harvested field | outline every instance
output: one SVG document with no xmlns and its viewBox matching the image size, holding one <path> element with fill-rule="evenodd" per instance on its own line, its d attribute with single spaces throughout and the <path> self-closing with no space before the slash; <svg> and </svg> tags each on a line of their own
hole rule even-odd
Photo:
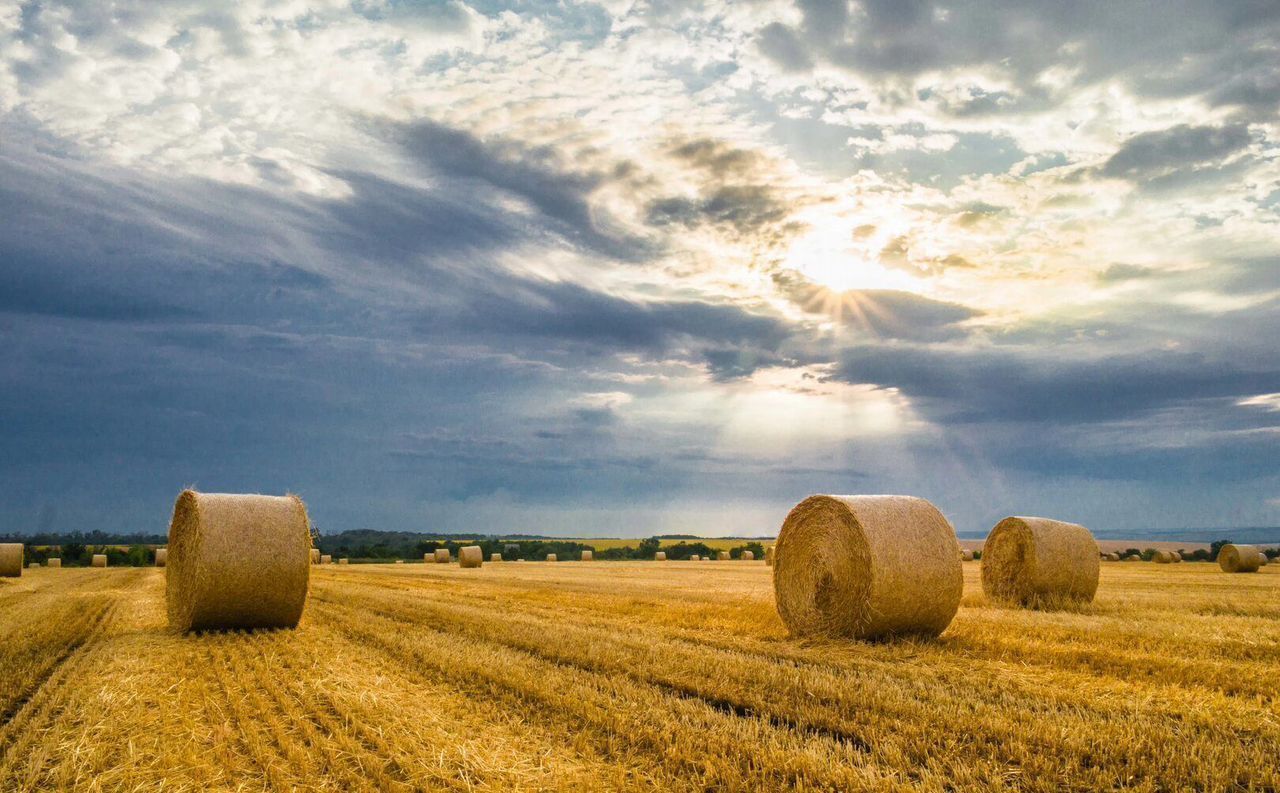
<svg viewBox="0 0 1280 793">
<path fill-rule="evenodd" d="M 312 569 L 311 596 L 297 630 L 176 635 L 166 629 L 163 569 L 36 569 L 0 583 L 0 790 L 589 790 L 966 789 L 1274 789 L 1280 786 L 1280 703 L 1273 673 L 1280 661 L 1280 567 L 1245 576 L 1224 574 L 1216 565 L 1106 565 L 1094 603 L 1058 612 L 990 606 L 981 589 L 978 563 L 964 563 L 964 593 L 958 615 L 939 639 L 872 643 L 791 639 L 774 609 L 769 567 L 736 561 L 705 565 L 634 562 L 585 565 L 501 564 L 468 571 L 454 565 L 333 565 Z"/>
</svg>

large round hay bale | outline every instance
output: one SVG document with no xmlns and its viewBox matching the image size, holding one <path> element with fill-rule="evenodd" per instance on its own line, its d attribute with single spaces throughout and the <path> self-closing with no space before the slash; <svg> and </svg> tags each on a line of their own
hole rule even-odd
<svg viewBox="0 0 1280 793">
<path fill-rule="evenodd" d="M 1089 530 L 1080 525 L 1039 517 L 1009 517 L 999 522 L 992 530 L 984 544 L 981 566 L 982 587 L 989 598 L 1029 605 L 1050 605 L 1058 601 L 1092 601 L 1098 586 L 1100 563 L 1098 546 Z"/>
<path fill-rule="evenodd" d="M 62 564 L 62 558 L 49 558 L 46 563 L 48 567 L 53 568 L 61 568 Z"/>
<path fill-rule="evenodd" d="M 1157 550 L 1153 557 L 1153 561 L 1159 564 L 1169 564 L 1173 562 L 1173 557 L 1172 552 L 1163 550 Z"/>
<path fill-rule="evenodd" d="M 24 559 L 24 545 L 20 543 L 1 543 L 0 548 L 0 577 L 21 577 Z"/>
<path fill-rule="evenodd" d="M 332 563 L 332 556 L 329 554 L 322 554 L 320 558 L 320 564 L 327 565 Z"/>
<path fill-rule="evenodd" d="M 349 565 L 349 558 L 344 557 L 339 559 L 337 563 L 340 565 Z"/>
<path fill-rule="evenodd" d="M 293 628 L 299 623 L 308 593 L 311 538 L 305 504 L 295 495 L 280 497 L 250 494 L 205 494 L 185 489 L 176 500 L 170 530 L 166 596 L 170 626 L 179 631 L 237 628 Z M 322 563 L 329 563 L 332 556 L 322 555 Z"/>
<path fill-rule="evenodd" d="M 481 546 L 466 546 L 461 548 L 458 555 L 459 563 L 462 568 L 478 568 L 482 566 L 483 562 L 483 551 Z"/>
<path fill-rule="evenodd" d="M 729 551 L 719 551 L 718 554 L 718 560 L 726 561 L 731 559 L 731 555 Z"/>
<path fill-rule="evenodd" d="M 581 561 L 593 561 L 593 550 L 583 550 L 581 553 Z"/>
<path fill-rule="evenodd" d="M 321 564 L 321 551 L 317 548 L 310 548 L 310 559 L 312 564 Z"/>
<path fill-rule="evenodd" d="M 928 500 L 905 496 L 844 496 L 816 495 L 801 501 L 787 516 L 777 538 L 773 570 L 775 597 L 780 616 L 793 634 L 872 638 L 902 634 L 938 635 L 946 628 L 957 612 L 963 588 L 961 560 L 953 526 Z"/>
<path fill-rule="evenodd" d="M 665 561 L 667 558 L 666 553 L 662 551 L 655 552 L 655 561 Z"/>
<path fill-rule="evenodd" d="M 155 550 L 155 567 L 165 567 L 167 563 L 167 548 L 159 548 Z"/>
<path fill-rule="evenodd" d="M 741 559 L 746 561 L 750 561 L 754 560 L 754 553 L 749 550 L 744 550 L 741 555 Z"/>
<path fill-rule="evenodd" d="M 502 562 L 502 557 L 501 553 L 495 553 L 491 553 L 490 558 L 490 562 Z"/>
<path fill-rule="evenodd" d="M 91 560 L 91 566 L 97 568 L 104 568 L 108 566 L 108 560 L 106 554 L 93 554 Z"/>
<path fill-rule="evenodd" d="M 962 561 L 974 561 L 974 554 L 972 550 L 966 549 L 961 549 L 961 557 Z"/>
<path fill-rule="evenodd" d="M 557 555 L 553 553 L 546 554 L 546 562 L 557 562 Z"/>
<path fill-rule="evenodd" d="M 1261 565 L 1261 553 L 1255 546 L 1249 545 L 1225 544 L 1218 552 L 1218 563 L 1223 571 L 1231 573 L 1241 573 L 1256 572 Z"/>
<path fill-rule="evenodd" d="M 451 560 L 451 556 L 450 551 L 446 548 L 442 548 L 434 550 L 434 561 L 437 563 L 449 563 Z"/>
<path fill-rule="evenodd" d="M 764 561 L 765 560 L 767 566 L 773 566 L 774 546 L 770 546 L 765 549 Z"/>
</svg>

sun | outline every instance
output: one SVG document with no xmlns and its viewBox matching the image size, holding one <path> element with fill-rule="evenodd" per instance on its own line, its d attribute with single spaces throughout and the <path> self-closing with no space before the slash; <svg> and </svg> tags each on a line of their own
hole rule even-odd
<svg viewBox="0 0 1280 793">
<path fill-rule="evenodd" d="M 922 293 L 928 288 L 921 280 L 904 271 L 884 266 L 874 256 L 852 244 L 846 227 L 842 224 L 830 224 L 817 227 L 794 242 L 783 258 L 783 265 L 801 274 L 809 281 L 837 293 L 860 290 L 896 290 Z"/>
</svg>

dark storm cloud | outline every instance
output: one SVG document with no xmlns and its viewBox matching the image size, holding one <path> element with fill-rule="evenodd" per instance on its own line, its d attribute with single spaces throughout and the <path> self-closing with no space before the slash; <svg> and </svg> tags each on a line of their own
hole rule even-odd
<svg viewBox="0 0 1280 793">
<path fill-rule="evenodd" d="M 1103 166 L 1100 173 L 1105 176 L 1139 182 L 1149 182 L 1159 178 L 1166 178 L 1176 173 L 1214 165 L 1246 149 L 1251 141 L 1247 127 L 1242 124 L 1219 127 L 1195 126 L 1183 124 L 1163 130 L 1138 134 L 1125 141 Z"/>
<path fill-rule="evenodd" d="M 762 53 L 781 66 L 784 70 L 793 72 L 810 70 L 815 64 L 807 51 L 806 46 L 797 33 L 787 26 L 780 23 L 772 23 L 761 29 L 758 34 L 757 44 Z"/>
</svg>

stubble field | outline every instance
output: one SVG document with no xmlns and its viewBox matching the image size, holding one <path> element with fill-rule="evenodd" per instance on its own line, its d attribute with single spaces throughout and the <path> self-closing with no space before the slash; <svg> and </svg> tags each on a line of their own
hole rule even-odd
<svg viewBox="0 0 1280 793">
<path fill-rule="evenodd" d="M 525 562 L 463 570 L 454 565 L 364 565 L 314 568 L 307 611 L 297 631 L 177 636 L 166 631 L 163 569 L 35 569 L 0 583 L 0 790 L 716 790 L 1009 789 L 1280 789 L 1280 568 L 1229 576 L 1210 564 L 1104 564 L 1097 601 L 1075 612 L 1034 612 L 992 606 L 982 597 L 978 563 L 965 563 L 965 597 L 953 625 L 938 640 L 877 643 L 802 642 L 788 637 L 773 607 L 769 569 L 760 562 Z"/>
</svg>

